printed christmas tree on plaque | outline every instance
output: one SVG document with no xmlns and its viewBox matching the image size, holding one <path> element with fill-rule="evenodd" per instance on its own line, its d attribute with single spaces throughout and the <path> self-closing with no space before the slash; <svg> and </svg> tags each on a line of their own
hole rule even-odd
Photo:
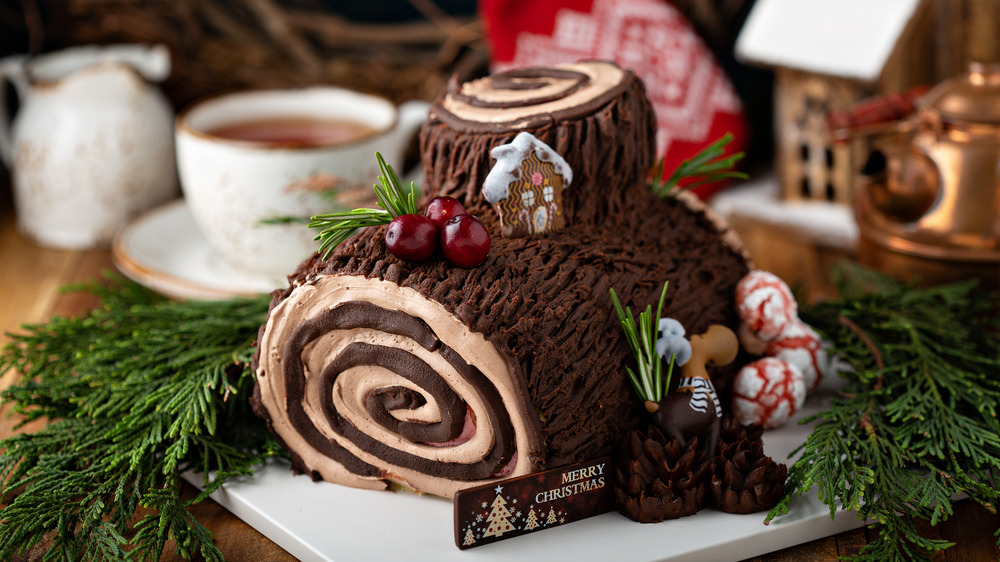
<svg viewBox="0 0 1000 562">
<path fill-rule="evenodd" d="M 492 510 L 487 518 L 489 525 L 483 534 L 483 538 L 490 537 L 499 537 L 509 531 L 516 530 L 509 521 L 511 514 L 506 507 L 506 500 L 500 495 L 502 491 L 502 487 L 496 487 L 497 495 L 491 506 Z"/>
<path fill-rule="evenodd" d="M 556 515 L 554 509 L 550 507 L 550 509 L 547 517 L 546 524 L 550 525 L 558 522 L 557 521 Z"/>
<path fill-rule="evenodd" d="M 524 530 L 531 530 L 537 528 L 539 525 L 537 517 L 535 510 L 531 508 L 527 517 L 526 524 L 525 522 Z"/>
<path fill-rule="evenodd" d="M 465 535 L 463 545 L 467 546 L 476 543 L 475 538 L 471 528 L 468 528 Z"/>
</svg>

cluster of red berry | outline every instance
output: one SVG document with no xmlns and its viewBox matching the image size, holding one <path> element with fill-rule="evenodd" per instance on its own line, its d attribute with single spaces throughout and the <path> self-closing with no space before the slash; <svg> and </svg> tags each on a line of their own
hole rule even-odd
<svg viewBox="0 0 1000 562">
<path fill-rule="evenodd" d="M 477 217 L 467 213 L 463 205 L 455 198 L 441 196 L 431 200 L 422 215 L 414 214 L 403 214 L 390 221 L 385 233 L 385 242 L 390 253 L 403 260 L 414 262 L 426 261 L 434 255 L 439 246 L 447 260 L 457 266 L 466 268 L 477 267 L 487 258 L 491 245 L 491 238 L 485 227 Z"/>
</svg>

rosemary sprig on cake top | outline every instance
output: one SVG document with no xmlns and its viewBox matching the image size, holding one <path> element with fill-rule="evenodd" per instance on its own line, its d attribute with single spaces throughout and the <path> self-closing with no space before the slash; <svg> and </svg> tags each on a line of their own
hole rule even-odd
<svg viewBox="0 0 1000 562">
<path fill-rule="evenodd" d="M 733 166 L 744 157 L 743 151 L 724 157 L 725 148 L 734 138 L 730 132 L 703 149 L 694 156 L 684 160 L 668 178 L 664 179 L 664 160 L 660 158 L 653 171 L 650 183 L 650 187 L 654 194 L 661 198 L 671 197 L 681 192 L 689 190 L 704 184 L 712 183 L 728 179 L 745 179 L 749 177 L 746 173 L 733 170 Z M 683 186 L 679 186 L 680 181 L 691 180 Z"/>
<path fill-rule="evenodd" d="M 373 185 L 380 209 L 362 208 L 314 216 L 307 225 L 311 228 L 322 229 L 315 239 L 321 242 L 319 251 L 325 258 L 341 243 L 361 228 L 389 224 L 394 219 L 403 215 L 417 213 L 416 195 L 417 191 L 412 182 L 409 191 L 404 190 L 398 176 L 391 166 L 387 164 L 380 153 L 376 151 L 376 157 L 381 174 L 378 178 L 379 182 Z"/>
<path fill-rule="evenodd" d="M 404 191 L 400 181 L 392 167 L 376 152 L 381 174 L 373 187 L 381 209 L 364 208 L 314 216 L 308 226 L 323 229 L 314 239 L 321 241 L 319 252 L 324 259 L 339 245 L 361 228 L 373 226 L 388 225 L 384 234 L 385 246 L 391 254 L 400 259 L 411 262 L 423 262 L 437 254 L 439 249 L 452 265 L 465 268 L 477 267 L 487 258 L 491 245 L 490 235 L 478 217 L 466 213 L 464 206 L 453 197 L 439 196 L 431 200 L 422 214 L 418 212 L 416 201 L 417 191 L 412 182 L 409 191 Z"/>
<path fill-rule="evenodd" d="M 208 530 L 192 518 L 186 508 L 203 500 L 230 476 L 251 473 L 256 465 L 280 450 L 263 423 L 251 411 L 247 400 L 254 386 L 249 364 L 257 331 L 266 316 L 269 297 L 211 302 L 170 302 L 131 282 L 119 279 L 109 288 L 96 283 L 80 288 L 99 297 L 103 306 L 76 318 L 55 318 L 46 324 L 26 326 L 23 333 L 13 335 L 0 354 L 0 374 L 12 369 L 24 375 L 20 382 L 2 393 L 29 420 L 45 417 L 51 421 L 37 433 L 17 435 L 0 442 L 0 487 L 6 505 L 0 509 L 0 559 L 9 560 L 42 544 L 47 559 L 80 560 L 159 559 L 167 540 L 174 540 L 178 554 L 187 558 L 196 551 L 209 560 L 223 559 Z M 203 493 L 192 499 L 180 498 L 180 473 L 191 469 L 216 476 Z M 139 507 L 151 510 L 136 522 Z"/>
<path fill-rule="evenodd" d="M 994 312 L 1000 303 L 995 296 L 974 292 L 973 282 L 926 289 L 900 283 L 853 267 L 838 279 L 839 300 L 826 302 L 803 312 L 803 317 L 835 345 L 834 351 L 854 368 L 840 373 L 848 387 L 831 399 L 829 408 L 803 422 L 819 421 L 799 450 L 803 456 L 788 470 L 787 494 L 767 517 L 767 521 L 787 512 L 793 497 L 816 487 L 833 514 L 840 508 L 856 511 L 859 518 L 876 521 L 881 535 L 863 548 L 861 560 L 926 560 L 925 553 L 946 549 L 952 543 L 922 536 L 914 521 L 919 518 L 934 524 L 946 520 L 952 513 L 952 498 L 962 493 L 994 513 L 1000 496 L 1000 377 L 1000 322 Z"/>
</svg>

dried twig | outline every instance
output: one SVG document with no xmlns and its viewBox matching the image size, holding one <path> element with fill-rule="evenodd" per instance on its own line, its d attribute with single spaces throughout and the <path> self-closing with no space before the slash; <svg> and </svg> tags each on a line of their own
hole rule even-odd
<svg viewBox="0 0 1000 562">
<path fill-rule="evenodd" d="M 256 15 L 259 23 L 268 34 L 300 67 L 308 76 L 319 76 L 321 68 L 321 60 L 312 49 L 295 31 L 286 20 L 284 12 L 269 0 L 243 0 L 245 5 Z"/>
</svg>

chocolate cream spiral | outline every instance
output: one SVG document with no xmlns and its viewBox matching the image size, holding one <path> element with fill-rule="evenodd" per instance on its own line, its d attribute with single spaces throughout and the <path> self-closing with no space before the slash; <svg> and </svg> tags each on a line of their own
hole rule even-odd
<svg viewBox="0 0 1000 562">
<path fill-rule="evenodd" d="M 533 451 L 529 421 L 506 409 L 505 404 L 518 404 L 523 395 L 496 349 L 480 335 L 472 332 L 439 305 L 414 291 L 388 282 L 352 276 L 332 276 L 298 290 L 272 310 L 261 339 L 256 404 L 284 444 L 293 452 L 295 467 L 325 480 L 365 488 L 385 488 L 388 481 L 426 493 L 450 497 L 456 490 L 502 477 L 530 473 L 529 455 L 518 455 L 518 450 Z"/>
</svg>

